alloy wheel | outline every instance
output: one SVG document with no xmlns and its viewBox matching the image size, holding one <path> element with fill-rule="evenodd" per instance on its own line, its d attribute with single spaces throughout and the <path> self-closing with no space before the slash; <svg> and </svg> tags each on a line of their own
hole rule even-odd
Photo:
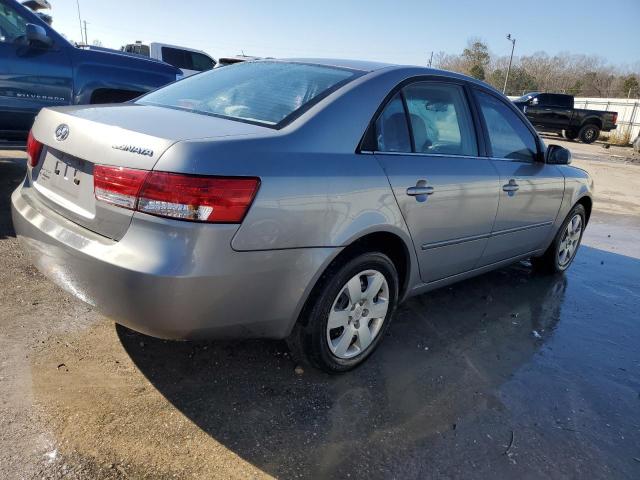
<svg viewBox="0 0 640 480">
<path fill-rule="evenodd" d="M 592 140 L 595 136 L 595 129 L 591 128 L 590 128 L 585 131 L 584 136 L 586 140 Z"/>
</svg>

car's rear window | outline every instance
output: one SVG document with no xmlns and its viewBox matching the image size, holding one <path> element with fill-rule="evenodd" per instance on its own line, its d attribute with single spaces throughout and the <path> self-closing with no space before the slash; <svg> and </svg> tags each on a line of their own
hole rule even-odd
<svg viewBox="0 0 640 480">
<path fill-rule="evenodd" d="M 240 63 L 223 68 L 217 69 L 190 77 L 155 91 L 141 98 L 137 103 L 163 106 L 275 127 L 280 127 L 321 99 L 362 73 L 354 70 L 318 65 L 268 61 Z"/>
</svg>

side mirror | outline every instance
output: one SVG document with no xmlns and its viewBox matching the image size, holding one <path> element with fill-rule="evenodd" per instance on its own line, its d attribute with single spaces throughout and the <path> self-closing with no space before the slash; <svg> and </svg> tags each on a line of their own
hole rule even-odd
<svg viewBox="0 0 640 480">
<path fill-rule="evenodd" d="M 47 32 L 42 26 L 28 23 L 26 26 L 26 38 L 30 46 L 31 45 L 37 45 L 49 47 L 53 45 L 53 40 L 47 36 Z"/>
<path fill-rule="evenodd" d="M 539 101 L 540 100 L 536 97 L 535 97 L 529 101 L 529 103 L 531 106 L 535 106 L 538 105 Z"/>
<path fill-rule="evenodd" d="M 545 162 L 548 164 L 563 165 L 567 165 L 571 163 L 571 152 L 567 149 L 558 145 L 549 145 L 546 150 L 545 157 Z"/>
</svg>

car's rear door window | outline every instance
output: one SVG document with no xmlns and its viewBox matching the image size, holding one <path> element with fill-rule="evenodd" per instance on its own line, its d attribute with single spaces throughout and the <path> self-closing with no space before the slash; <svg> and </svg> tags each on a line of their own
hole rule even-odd
<svg viewBox="0 0 640 480">
<path fill-rule="evenodd" d="M 404 89 L 404 94 L 406 101 L 414 144 L 416 153 L 454 155 L 477 156 L 478 151 L 474 127 L 463 89 L 460 85 L 426 81 L 411 84 Z"/>
<path fill-rule="evenodd" d="M 475 92 L 486 126 L 492 152 L 492 157 L 514 160 L 534 162 L 537 154 L 537 145 L 535 137 L 519 116 L 504 102 L 492 95 L 479 90 Z"/>
<path fill-rule="evenodd" d="M 375 135 L 377 147 L 376 150 L 382 152 L 402 152 L 407 153 L 412 151 L 410 135 L 407 122 L 407 118 L 402 99 L 400 94 L 398 93 L 389 101 L 375 123 Z"/>
</svg>

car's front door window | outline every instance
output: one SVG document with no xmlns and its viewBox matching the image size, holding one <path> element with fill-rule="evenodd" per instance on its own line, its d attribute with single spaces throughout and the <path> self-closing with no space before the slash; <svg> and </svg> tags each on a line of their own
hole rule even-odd
<svg viewBox="0 0 640 480">
<path fill-rule="evenodd" d="M 476 91 L 477 96 L 487 129 L 492 151 L 492 157 L 531 162 L 536 161 L 537 147 L 535 137 L 516 113 L 503 102 L 492 95 L 480 91 Z"/>
<path fill-rule="evenodd" d="M 429 82 L 417 82 L 406 87 L 404 93 L 407 105 L 415 147 L 415 153 L 478 156 L 475 133 L 472 120 L 466 102 L 463 89 L 460 85 Z"/>
</svg>

